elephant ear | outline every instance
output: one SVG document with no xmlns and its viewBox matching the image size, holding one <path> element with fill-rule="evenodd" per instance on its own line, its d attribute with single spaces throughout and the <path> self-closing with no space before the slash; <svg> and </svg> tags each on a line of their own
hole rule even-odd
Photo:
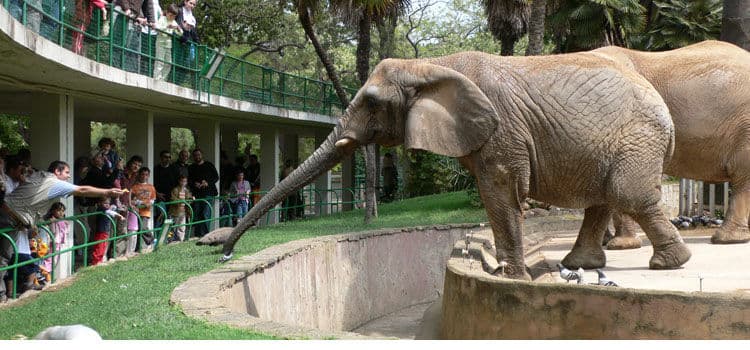
<svg viewBox="0 0 750 350">
<path fill-rule="evenodd" d="M 425 63 L 415 68 L 415 72 L 422 72 L 421 76 L 415 78 L 416 97 L 407 115 L 405 134 L 405 145 L 407 149 L 420 149 L 447 156 L 458 157 L 465 156 L 479 149 L 496 130 L 499 118 L 487 96 L 467 77 L 449 68 L 432 64 Z"/>
</svg>

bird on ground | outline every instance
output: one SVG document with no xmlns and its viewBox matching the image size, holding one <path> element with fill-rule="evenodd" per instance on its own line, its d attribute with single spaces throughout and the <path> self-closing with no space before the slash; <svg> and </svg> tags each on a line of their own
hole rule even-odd
<svg viewBox="0 0 750 350">
<path fill-rule="evenodd" d="M 101 336 L 93 329 L 83 325 L 77 324 L 79 325 L 53 326 L 47 328 L 34 337 L 35 340 L 102 340 Z"/>
<path fill-rule="evenodd" d="M 607 277 L 601 269 L 596 269 L 596 271 L 598 275 L 598 285 L 607 286 L 618 287 L 618 284 L 614 282 L 607 278 Z"/>
<path fill-rule="evenodd" d="M 584 272 L 583 268 L 579 267 L 579 269 L 575 272 L 565 268 L 562 264 L 558 263 L 557 266 L 560 272 L 560 277 L 568 283 L 572 280 L 576 280 L 578 285 L 583 283 L 583 276 Z"/>
</svg>

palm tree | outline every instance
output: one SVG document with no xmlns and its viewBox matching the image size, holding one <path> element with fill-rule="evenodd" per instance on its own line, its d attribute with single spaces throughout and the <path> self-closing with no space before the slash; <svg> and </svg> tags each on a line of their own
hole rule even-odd
<svg viewBox="0 0 750 350">
<path fill-rule="evenodd" d="M 733 43 L 750 51 L 750 0 L 723 0 L 723 18 L 721 32 L 721 40 Z"/>
<path fill-rule="evenodd" d="M 410 0 L 337 0 L 330 3 L 350 23 L 356 22 L 358 27 L 358 38 L 356 54 L 356 62 L 357 74 L 361 84 L 364 85 L 369 75 L 371 46 L 371 30 L 374 18 L 380 18 L 388 16 L 393 11 L 399 12 L 409 5 Z M 366 169 L 365 180 L 365 194 L 366 200 L 365 223 L 369 223 L 377 214 L 378 153 L 379 147 L 373 143 L 364 147 Z"/>
<path fill-rule="evenodd" d="M 327 52 L 321 44 L 314 29 L 313 22 L 314 15 L 320 5 L 320 1 L 316 0 L 295 0 L 294 3 L 299 20 L 308 38 L 311 42 L 320 60 L 323 65 L 332 84 L 335 92 L 341 103 L 344 109 L 349 103 L 349 98 L 341 83 L 339 76 Z"/>
<path fill-rule="evenodd" d="M 667 50 L 682 47 L 697 42 L 718 38 L 721 30 L 722 16 L 722 0 L 669 0 L 663 1 L 656 0 L 648 2 L 647 22 L 644 34 L 631 37 L 631 46 L 635 48 L 652 51 Z"/>
<path fill-rule="evenodd" d="M 607 45 L 614 45 L 629 47 L 630 35 L 641 33 L 644 26 L 644 16 L 645 8 L 636 0 L 556 0 L 550 15 L 547 19 L 550 27 L 554 31 L 558 52 L 572 52 L 592 49 Z"/>
<path fill-rule="evenodd" d="M 542 51 L 544 40 L 546 10 L 547 0 L 532 0 L 531 7 L 531 11 L 529 19 L 528 32 L 529 37 L 527 49 L 525 54 L 528 56 L 535 55 L 540 55 Z"/>
<path fill-rule="evenodd" d="M 513 55 L 514 47 L 515 43 L 527 32 L 529 16 L 529 6 L 527 0 L 482 0 L 487 18 L 489 30 L 495 38 L 501 42 L 501 55 L 506 56 Z"/>
</svg>

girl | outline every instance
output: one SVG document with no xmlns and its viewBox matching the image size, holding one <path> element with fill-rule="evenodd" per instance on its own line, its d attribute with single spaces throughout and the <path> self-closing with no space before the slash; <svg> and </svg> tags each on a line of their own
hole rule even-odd
<svg viewBox="0 0 750 350">
<path fill-rule="evenodd" d="M 73 245 L 73 238 L 69 231 L 69 223 L 64 220 L 66 207 L 63 203 L 57 202 L 52 205 L 47 213 L 44 217 L 45 220 L 50 221 L 49 228 L 54 236 L 54 242 L 53 253 L 63 252 L 53 256 L 53 274 L 55 282 L 69 277 L 72 273 L 72 252 L 66 250 L 70 249 Z"/>
</svg>

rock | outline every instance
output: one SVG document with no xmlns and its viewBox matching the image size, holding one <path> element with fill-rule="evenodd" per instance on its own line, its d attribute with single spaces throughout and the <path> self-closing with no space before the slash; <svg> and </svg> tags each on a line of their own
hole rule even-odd
<svg viewBox="0 0 750 350">
<path fill-rule="evenodd" d="M 543 217 L 551 215 L 549 214 L 551 213 L 547 210 L 540 208 L 532 208 L 530 211 L 534 213 L 533 215 Z"/>
</svg>

